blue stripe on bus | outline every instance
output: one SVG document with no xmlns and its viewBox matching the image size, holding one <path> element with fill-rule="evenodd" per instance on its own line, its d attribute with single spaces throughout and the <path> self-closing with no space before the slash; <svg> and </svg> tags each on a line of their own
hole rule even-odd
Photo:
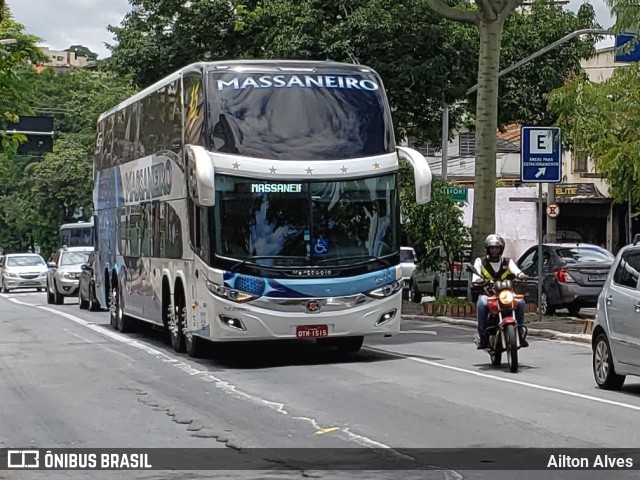
<svg viewBox="0 0 640 480">
<path fill-rule="evenodd" d="M 395 267 L 385 269 L 353 277 L 336 278 L 296 279 L 269 279 L 228 272 L 224 272 L 224 283 L 226 287 L 232 288 L 256 295 L 274 298 L 295 298 L 345 296 L 371 291 L 394 282 L 396 278 Z"/>
</svg>

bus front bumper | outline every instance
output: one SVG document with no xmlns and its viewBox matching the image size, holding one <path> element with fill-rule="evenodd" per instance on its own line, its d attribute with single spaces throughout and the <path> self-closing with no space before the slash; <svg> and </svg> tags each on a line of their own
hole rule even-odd
<svg viewBox="0 0 640 480">
<path fill-rule="evenodd" d="M 341 310 L 325 311 L 321 308 L 313 313 L 272 310 L 248 304 L 239 304 L 217 298 L 213 298 L 213 308 L 207 311 L 208 320 L 201 330 L 194 330 L 193 334 L 214 341 L 233 341 L 291 339 L 306 339 L 354 336 L 383 335 L 391 336 L 399 333 L 401 317 L 401 290 L 391 296 Z"/>
</svg>

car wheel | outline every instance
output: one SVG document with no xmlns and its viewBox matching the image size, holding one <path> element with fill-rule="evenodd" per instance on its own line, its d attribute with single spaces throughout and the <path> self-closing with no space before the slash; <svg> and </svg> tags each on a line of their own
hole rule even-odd
<svg viewBox="0 0 640 480">
<path fill-rule="evenodd" d="M 578 315 L 581 309 L 580 307 L 572 306 L 573 307 L 568 307 L 568 310 L 571 315 L 576 316 Z"/>
<path fill-rule="evenodd" d="M 54 295 L 54 304 L 59 305 L 65 304 L 64 303 L 64 297 L 58 290 L 54 281 L 53 287 Z"/>
<path fill-rule="evenodd" d="M 418 287 L 414 281 L 411 285 L 410 290 L 410 295 L 412 302 L 420 304 L 422 300 L 422 294 L 418 291 Z"/>
<path fill-rule="evenodd" d="M 88 309 L 89 305 L 89 301 L 85 299 L 84 298 L 83 294 L 81 289 L 79 289 L 79 295 L 78 293 L 79 299 L 79 308 L 82 309 Z"/>
<path fill-rule="evenodd" d="M 607 337 L 604 333 L 600 333 L 596 339 L 593 350 L 593 367 L 594 377 L 598 386 L 603 389 L 608 390 L 620 390 L 624 383 L 626 377 L 615 372 L 611 350 Z"/>
<path fill-rule="evenodd" d="M 543 290 L 541 294 L 541 301 L 540 310 L 543 316 L 550 316 L 554 315 L 555 311 L 555 307 L 553 307 L 549 304 L 549 300 L 546 291 Z"/>
</svg>

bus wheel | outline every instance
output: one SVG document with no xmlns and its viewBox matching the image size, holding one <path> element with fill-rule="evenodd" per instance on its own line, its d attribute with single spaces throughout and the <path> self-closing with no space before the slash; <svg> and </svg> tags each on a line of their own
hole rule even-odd
<svg viewBox="0 0 640 480">
<path fill-rule="evenodd" d="M 185 350 L 184 326 L 186 321 L 186 307 L 184 304 L 184 299 L 181 294 L 176 292 L 174 295 L 174 301 L 169 303 L 168 320 L 168 328 L 172 345 L 175 351 L 182 354 Z"/>
<path fill-rule="evenodd" d="M 204 350 L 204 345 L 205 341 L 201 338 L 192 334 L 191 332 L 185 332 L 184 334 L 185 346 L 188 356 L 194 358 L 199 358 L 203 356 Z"/>
<path fill-rule="evenodd" d="M 109 292 L 109 300 L 108 300 L 110 316 L 110 323 L 113 328 L 117 331 L 118 327 L 117 310 L 119 306 L 119 302 L 117 290 L 113 285 Z"/>
</svg>

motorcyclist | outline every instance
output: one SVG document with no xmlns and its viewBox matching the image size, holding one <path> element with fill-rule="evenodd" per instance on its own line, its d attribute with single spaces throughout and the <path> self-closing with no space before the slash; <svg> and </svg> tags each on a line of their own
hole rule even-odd
<svg viewBox="0 0 640 480">
<path fill-rule="evenodd" d="M 472 279 L 472 283 L 477 286 L 486 286 L 489 281 L 510 280 L 517 278 L 525 281 L 528 277 L 520 270 L 512 259 L 502 256 L 505 246 L 505 241 L 499 234 L 491 234 L 485 240 L 486 257 L 477 257 L 474 266 L 476 271 L 482 274 L 481 276 L 473 274 Z M 480 339 L 477 347 L 479 350 L 487 348 L 487 343 L 484 335 L 488 317 L 488 296 L 483 292 L 478 296 L 477 307 L 478 331 Z M 523 299 L 518 299 L 518 306 L 515 312 L 516 320 L 518 325 L 524 325 L 525 317 L 525 303 Z M 523 338 L 522 329 L 519 328 L 520 345 L 525 348 L 530 344 Z"/>
</svg>

